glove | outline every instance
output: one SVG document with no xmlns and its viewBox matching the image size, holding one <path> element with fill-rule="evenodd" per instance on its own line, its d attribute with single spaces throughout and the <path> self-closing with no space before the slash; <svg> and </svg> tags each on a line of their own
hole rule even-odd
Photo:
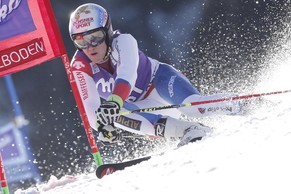
<svg viewBox="0 0 291 194">
<path fill-rule="evenodd" d="M 99 133 L 98 136 L 98 140 L 99 140 L 105 144 L 109 143 L 110 144 L 119 142 L 122 138 L 122 136 L 120 132 L 115 128 L 113 124 L 111 125 L 105 125 L 107 126 L 100 125 L 98 129 Z"/>
<path fill-rule="evenodd" d="M 111 101 L 104 101 L 97 110 L 96 112 L 97 122 L 99 124 L 105 126 L 112 124 L 118 119 L 119 115 L 120 108 L 117 102 Z"/>
</svg>

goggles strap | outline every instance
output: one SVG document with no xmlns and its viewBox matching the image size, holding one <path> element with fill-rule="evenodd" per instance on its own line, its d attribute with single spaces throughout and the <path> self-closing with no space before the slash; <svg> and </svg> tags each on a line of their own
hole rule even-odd
<svg viewBox="0 0 291 194">
<path fill-rule="evenodd" d="M 108 59 L 111 53 L 111 50 L 110 45 L 106 44 L 107 45 L 107 49 L 105 55 L 103 59 L 104 61 Z"/>
</svg>

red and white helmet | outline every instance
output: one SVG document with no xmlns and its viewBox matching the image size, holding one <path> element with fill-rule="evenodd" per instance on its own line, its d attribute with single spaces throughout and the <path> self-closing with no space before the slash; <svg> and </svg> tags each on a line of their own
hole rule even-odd
<svg viewBox="0 0 291 194">
<path fill-rule="evenodd" d="M 108 13 L 102 6 L 92 3 L 88 3 L 80 6 L 71 14 L 69 24 L 69 33 L 72 40 L 73 40 L 73 35 L 87 32 L 95 29 L 99 29 L 99 28 L 104 30 L 106 34 L 106 41 L 107 45 L 110 45 L 112 40 L 113 30 L 112 26 L 111 19 Z"/>
</svg>

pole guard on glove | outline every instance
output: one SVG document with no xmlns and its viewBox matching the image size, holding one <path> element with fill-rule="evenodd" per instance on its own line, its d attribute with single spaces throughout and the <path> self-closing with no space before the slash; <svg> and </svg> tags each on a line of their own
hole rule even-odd
<svg viewBox="0 0 291 194">
<path fill-rule="evenodd" d="M 111 101 L 106 101 L 102 103 L 95 113 L 96 113 L 97 121 L 100 125 L 104 125 L 104 126 L 112 124 L 118 119 L 119 115 L 120 108 L 118 104 L 118 103 Z"/>
<path fill-rule="evenodd" d="M 121 132 L 118 131 L 116 127 L 115 128 L 113 124 L 109 125 L 105 125 L 107 126 L 101 125 L 98 128 L 99 135 L 98 133 L 98 140 L 105 144 L 109 143 L 110 144 L 119 142 L 122 138 Z"/>
</svg>

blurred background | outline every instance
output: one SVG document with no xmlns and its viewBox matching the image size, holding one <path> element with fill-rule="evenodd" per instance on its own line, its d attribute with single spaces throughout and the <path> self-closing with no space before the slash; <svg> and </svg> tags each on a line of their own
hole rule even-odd
<svg viewBox="0 0 291 194">
<path fill-rule="evenodd" d="M 263 69 L 267 68 L 265 62 L 279 50 L 284 40 L 286 27 L 290 21 L 290 0 L 166 0 L 162 1 L 150 0 L 144 1 L 122 0 L 91 1 L 51 0 L 54 11 L 69 57 L 73 56 L 75 50 L 68 33 L 68 21 L 71 12 L 83 3 L 96 3 L 101 5 L 110 13 L 114 29 L 118 29 L 124 33 L 130 33 L 137 39 L 140 49 L 151 57 L 172 65 L 183 72 L 203 94 L 222 92 L 250 92 L 250 88 L 254 87 Z M 29 69 L 12 75 L 21 108 L 25 117 L 30 122 L 27 126 L 27 139 L 30 143 L 35 163 L 43 181 L 47 181 L 51 174 L 60 177 L 65 174 L 83 173 L 90 170 L 93 159 L 64 67 L 59 58 Z M 9 95 L 6 88 L 4 78 L 0 78 L 0 126 L 14 119 L 14 109 L 10 103 Z M 10 187 L 24 187 L 29 183 L 22 181 L 14 184 Z"/>
</svg>

